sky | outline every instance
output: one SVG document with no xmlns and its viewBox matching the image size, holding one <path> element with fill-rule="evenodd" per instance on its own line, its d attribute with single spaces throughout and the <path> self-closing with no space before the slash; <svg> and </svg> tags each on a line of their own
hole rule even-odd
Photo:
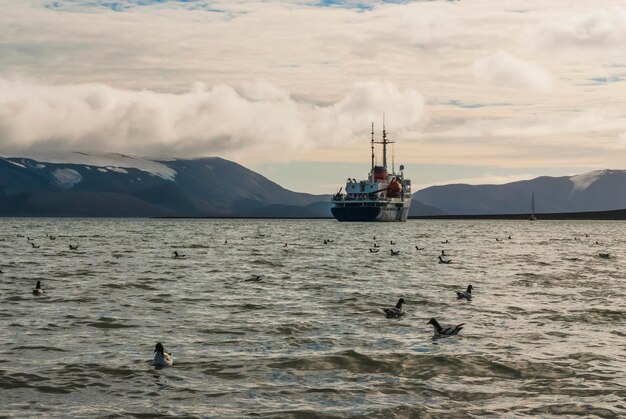
<svg viewBox="0 0 626 419">
<path fill-rule="evenodd" d="M 314 193 L 333 193 L 348 177 L 365 178 L 370 166 L 369 141 L 372 121 L 379 138 L 384 113 L 396 165 L 404 164 L 415 188 L 448 183 L 501 183 L 544 175 L 565 175 L 606 168 L 625 169 L 626 143 L 626 4 L 622 1 L 533 0 L 413 1 L 341 0 L 283 1 L 129 0 L 0 0 L 0 155 L 24 155 L 48 151 L 113 152 L 160 158 L 218 156 L 241 163 L 290 189 Z"/>
</svg>

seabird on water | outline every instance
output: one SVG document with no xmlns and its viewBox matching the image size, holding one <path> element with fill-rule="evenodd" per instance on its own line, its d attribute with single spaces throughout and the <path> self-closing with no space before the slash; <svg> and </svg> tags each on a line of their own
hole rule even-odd
<svg viewBox="0 0 626 419">
<path fill-rule="evenodd" d="M 33 295 L 42 295 L 44 292 L 41 286 L 41 281 L 37 281 L 36 286 L 32 291 Z"/>
<path fill-rule="evenodd" d="M 400 298 L 397 303 L 395 307 L 391 308 L 384 308 L 383 310 L 386 314 L 387 318 L 397 318 L 404 315 L 405 314 L 402 310 L 402 306 L 405 302 L 403 298 Z"/>
<path fill-rule="evenodd" d="M 446 240 L 441 242 L 443 244 L 447 244 L 449 241 L 447 238 Z"/>
<path fill-rule="evenodd" d="M 36 245 L 36 244 L 31 242 L 30 245 L 31 243 L 32 248 L 39 248 L 40 246 L 41 245 Z"/>
<path fill-rule="evenodd" d="M 473 289 L 472 285 L 468 285 L 467 290 L 462 292 L 458 291 L 456 292 L 457 296 L 457 299 L 465 299 L 469 301 L 472 299 L 472 289 Z"/>
<path fill-rule="evenodd" d="M 424 250 L 424 248 L 420 248 L 420 247 L 416 245 L 415 248 L 415 249 L 419 251 Z"/>
<path fill-rule="evenodd" d="M 179 254 L 177 250 L 175 250 L 174 252 L 173 250 L 174 258 L 184 258 L 187 256 L 184 254 Z"/>
<path fill-rule="evenodd" d="M 259 275 L 254 275 L 250 278 L 245 280 L 245 282 L 261 282 L 262 280 L 261 276 Z"/>
<path fill-rule="evenodd" d="M 160 342 L 155 345 L 153 364 L 155 366 L 160 367 L 173 366 L 173 361 L 172 354 L 164 351 L 163 345 Z"/>
<path fill-rule="evenodd" d="M 394 245 L 397 243 L 392 242 L 394 241 L 392 240 L 390 241 L 390 245 Z"/>
<path fill-rule="evenodd" d="M 439 262 L 441 264 L 449 264 L 452 262 L 449 260 L 445 260 L 441 257 L 443 256 L 438 256 Z"/>
<path fill-rule="evenodd" d="M 76 250 L 78 249 L 78 245 L 75 245 L 69 244 L 69 249 L 72 250 Z"/>
<path fill-rule="evenodd" d="M 400 251 L 395 251 L 392 249 L 390 249 L 390 253 L 392 256 L 399 255 L 400 253 Z"/>
<path fill-rule="evenodd" d="M 373 249 L 371 248 L 369 249 L 370 253 L 377 253 L 381 250 L 379 249 Z"/>
<path fill-rule="evenodd" d="M 431 318 L 427 324 L 433 325 L 435 337 L 441 337 L 450 336 L 458 334 L 461 329 L 462 331 L 464 323 L 454 326 L 441 326 L 435 318 Z"/>
<path fill-rule="evenodd" d="M 599 257 L 601 258 L 608 259 L 610 258 L 610 254 L 608 253 L 599 253 Z"/>
</svg>

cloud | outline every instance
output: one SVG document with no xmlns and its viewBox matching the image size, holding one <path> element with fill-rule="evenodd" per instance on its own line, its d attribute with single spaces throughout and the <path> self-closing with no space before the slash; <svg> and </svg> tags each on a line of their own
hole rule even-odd
<svg viewBox="0 0 626 419">
<path fill-rule="evenodd" d="M 474 74 L 481 82 L 495 86 L 520 89 L 531 89 L 539 91 L 546 91 L 552 86 L 551 77 L 548 72 L 536 65 L 519 59 L 504 51 L 499 51 L 487 57 L 475 61 L 473 65 Z"/>
<path fill-rule="evenodd" d="M 590 11 L 585 7 L 583 14 L 578 10 L 554 16 L 550 19 L 532 26 L 528 30 L 527 35 L 536 48 L 561 55 L 571 53 L 578 54 L 583 53 L 602 56 L 622 54 L 626 51 L 626 9 L 622 7 L 600 8 Z"/>
<path fill-rule="evenodd" d="M 626 66 L 624 7 L 614 0 L 555 0 L 443 2 L 367 0 L 271 0 L 260 2 L 245 0 L 42 0 L 22 1 L 0 0 L 0 78 L 4 87 L 0 99 L 0 151 L 10 148 L 90 150 L 166 156 L 221 155 L 244 163 L 277 160 L 298 160 L 367 162 L 366 142 L 371 119 L 379 126 L 383 110 L 402 162 L 424 162 L 530 166 L 545 165 L 597 167 L 624 159 L 616 150 L 619 132 L 626 132 L 622 116 L 626 83 L 616 82 Z"/>
<path fill-rule="evenodd" d="M 223 84 L 209 87 L 197 82 L 190 90 L 176 94 L 145 90 L 120 89 L 101 84 L 51 85 L 23 79 L 0 79 L 0 151 L 11 151 L 48 149 L 58 151 L 118 152 L 152 156 L 181 156 L 218 155 L 250 161 L 262 158 L 289 159 L 289 151 L 348 144 L 368 137 L 371 121 L 378 121 L 384 109 L 392 115 L 394 130 L 417 131 L 423 116 L 423 99 L 415 89 L 401 89 L 388 82 L 368 81 L 356 83 L 341 99 L 327 106 L 294 100 L 289 93 L 266 81 L 245 83 L 239 89 Z"/>
</svg>

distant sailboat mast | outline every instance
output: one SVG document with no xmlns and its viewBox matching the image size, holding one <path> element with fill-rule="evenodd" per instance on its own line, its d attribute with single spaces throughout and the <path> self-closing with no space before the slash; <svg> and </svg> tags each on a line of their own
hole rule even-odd
<svg viewBox="0 0 626 419">
<path fill-rule="evenodd" d="M 537 219 L 536 215 L 535 214 L 535 196 L 534 192 L 532 192 L 531 201 L 531 214 L 529 220 L 532 221 L 536 221 Z"/>
</svg>

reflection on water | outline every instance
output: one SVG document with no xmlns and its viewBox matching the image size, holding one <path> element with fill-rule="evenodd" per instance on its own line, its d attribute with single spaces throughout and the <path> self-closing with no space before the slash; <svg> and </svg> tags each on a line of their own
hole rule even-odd
<svg viewBox="0 0 626 419">
<path fill-rule="evenodd" d="M 390 224 L 345 224 L 334 221 L 222 220 L 132 220 L 4 219 L 0 239 L 2 291 L 0 295 L 0 394 L 1 414 L 11 416 L 217 416 L 236 417 L 254 415 L 265 417 L 358 416 L 397 417 L 467 415 L 591 415 L 617 417 L 626 415 L 626 299 L 624 222 L 419 221 Z M 457 337 L 432 340 L 432 327 L 426 324 L 432 316 L 444 323 L 467 323 Z M 157 371 L 150 364 L 157 340 L 173 353 L 175 366 Z M 406 300 L 404 317 L 388 320 L 380 309 L 393 306 L 400 296 Z M 474 286 L 472 302 L 458 301 L 455 293 L 470 284 Z M 31 292 L 37 280 L 41 280 L 46 294 L 36 298 Z M 442 249 L 452 264 L 437 264 Z M 375 234 L 381 252 L 371 254 Z M 390 249 L 401 250 L 398 256 L 390 256 Z M 187 257 L 173 258 L 174 249 Z M 31 247 L 27 235 L 41 248 Z M 598 255 L 609 251 L 610 260 Z M 260 274 L 261 281 L 248 280 Z"/>
</svg>

